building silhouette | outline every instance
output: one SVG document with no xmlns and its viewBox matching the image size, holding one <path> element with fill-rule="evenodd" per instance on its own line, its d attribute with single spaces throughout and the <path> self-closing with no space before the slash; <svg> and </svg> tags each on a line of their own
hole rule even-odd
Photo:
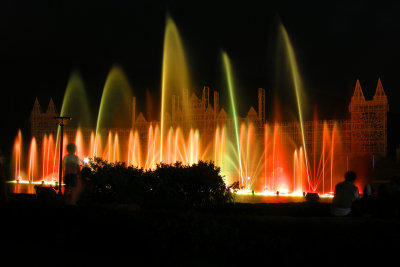
<svg viewBox="0 0 400 267">
<path fill-rule="evenodd" d="M 59 115 L 53 101 L 51 97 L 46 111 L 43 111 L 41 107 L 37 98 L 36 97 L 30 117 L 31 133 L 31 137 L 35 137 L 38 143 L 41 144 L 44 136 L 51 134 L 55 136 L 57 132 L 57 124 L 54 118 Z"/>
<path fill-rule="evenodd" d="M 371 100 L 366 100 L 358 79 L 356 83 L 354 93 L 349 104 L 349 118 L 345 120 L 305 121 L 304 126 L 304 138 L 308 150 L 312 151 L 313 147 L 320 145 L 323 139 L 323 131 L 326 126 L 330 132 L 335 127 L 340 131 L 345 153 L 352 156 L 363 155 L 371 155 L 379 157 L 387 156 L 387 114 L 389 109 L 387 97 L 385 93 L 380 79 L 378 79 L 375 94 Z M 234 135 L 234 121 L 220 105 L 218 92 L 214 90 L 211 100 L 209 87 L 204 87 L 200 98 L 193 92 L 189 99 L 188 89 L 183 89 L 181 96 L 172 95 L 171 100 L 170 112 L 164 113 L 164 121 L 165 129 L 180 127 L 186 135 L 191 129 L 198 129 L 201 137 L 210 140 L 214 135 L 217 127 L 225 124 L 228 134 Z M 46 111 L 42 109 L 36 97 L 30 117 L 31 127 L 31 136 L 36 138 L 39 146 L 45 136 L 51 134 L 56 137 L 57 131 L 57 125 L 54 118 L 58 113 L 51 98 Z M 115 129 L 102 129 L 100 134 L 105 137 L 111 131 L 117 131 L 121 140 L 128 139 L 131 129 L 137 130 L 142 145 L 147 142 L 149 127 L 159 125 L 159 121 L 148 121 L 141 111 L 136 117 L 136 98 L 132 100 L 132 127 Z M 240 123 L 253 123 L 256 134 L 260 137 L 264 135 L 266 121 L 265 106 L 265 88 L 258 88 L 258 103 L 257 112 L 252 106 L 245 117 L 238 118 Z M 296 143 L 299 147 L 303 144 L 299 121 L 277 123 L 280 130 L 281 139 Z M 84 142 L 88 144 L 93 132 L 93 128 L 81 128 Z M 65 127 L 65 133 L 71 140 L 75 135 L 77 128 Z"/>
</svg>

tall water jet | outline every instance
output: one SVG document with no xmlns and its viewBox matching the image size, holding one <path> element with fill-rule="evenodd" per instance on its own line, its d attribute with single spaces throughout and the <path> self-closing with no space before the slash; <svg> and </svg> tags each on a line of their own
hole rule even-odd
<svg viewBox="0 0 400 267">
<path fill-rule="evenodd" d="M 97 157 L 101 156 L 103 151 L 102 150 L 102 142 L 100 134 L 93 134 L 94 138 L 92 140 L 93 144 L 92 147 L 94 148 L 93 151 L 92 157 Z"/>
<path fill-rule="evenodd" d="M 28 180 L 32 183 L 37 176 L 37 170 L 38 172 L 37 163 L 38 160 L 37 155 L 37 145 L 35 137 L 34 139 L 33 137 L 30 146 L 29 158 L 28 175 Z"/>
<path fill-rule="evenodd" d="M 333 193 L 334 189 L 334 185 L 342 180 L 343 170 L 346 170 L 346 159 L 344 151 L 343 138 L 339 130 L 336 121 L 333 125 L 331 137 L 331 148 L 330 155 L 331 153 L 330 172 L 330 193 Z"/>
<path fill-rule="evenodd" d="M 83 159 L 86 154 L 85 152 L 83 138 L 81 130 L 78 127 L 78 131 L 77 129 L 75 139 L 76 151 L 76 155 L 79 157 L 77 158 Z"/>
<path fill-rule="evenodd" d="M 46 176 L 46 167 L 47 155 L 46 151 L 47 151 L 49 146 L 48 142 L 48 138 L 46 134 L 43 139 L 42 146 L 42 164 L 42 180 L 43 178 L 43 181 Z"/>
<path fill-rule="evenodd" d="M 93 131 L 92 131 L 90 135 L 90 143 L 89 145 L 90 149 L 89 147 L 90 152 L 89 157 L 92 158 L 94 157 L 95 151 L 95 135 Z"/>
<path fill-rule="evenodd" d="M 53 181 L 55 178 L 54 168 L 54 164 L 55 152 L 56 154 L 54 139 L 52 134 L 49 134 L 44 136 L 42 143 L 41 159 L 37 160 L 42 163 L 42 181 L 49 182 Z"/>
<path fill-rule="evenodd" d="M 264 186 L 263 191 L 266 192 L 267 190 L 267 176 L 268 172 L 267 163 L 268 154 L 269 150 L 268 149 L 269 133 L 269 129 L 268 124 L 265 124 L 264 127 L 264 153 L 263 151 L 264 159 Z"/>
<path fill-rule="evenodd" d="M 160 136 L 161 140 L 160 145 L 160 161 L 163 161 L 163 144 L 164 136 L 169 128 L 165 121 L 165 117 L 167 110 L 171 107 L 172 103 L 170 101 L 172 95 L 181 96 L 182 101 L 182 105 L 184 108 L 188 108 L 187 101 L 187 94 L 183 93 L 183 90 L 187 90 L 190 85 L 190 80 L 188 68 L 182 42 L 177 28 L 174 22 L 170 16 L 167 16 L 166 21 L 164 40 L 162 68 L 161 103 L 161 115 Z M 189 115 L 191 111 L 187 110 L 184 114 Z"/>
<path fill-rule="evenodd" d="M 120 160 L 120 153 L 119 140 L 118 133 L 115 133 L 114 137 L 113 148 L 113 161 L 115 162 L 119 162 Z"/>
<path fill-rule="evenodd" d="M 47 154 L 46 157 L 47 158 L 46 163 L 46 172 L 49 179 L 48 180 L 50 181 L 55 179 L 54 168 L 55 167 L 50 164 L 52 163 L 51 159 L 55 158 L 55 148 L 54 139 L 52 134 L 50 134 L 48 138 L 48 144 L 46 154 Z"/>
<path fill-rule="evenodd" d="M 18 133 L 16 137 L 15 138 L 13 149 L 13 155 L 12 160 L 13 158 L 14 177 L 15 180 L 18 180 L 22 178 L 21 173 L 21 164 L 23 152 L 23 143 L 22 134 L 21 130 L 18 130 Z"/>
<path fill-rule="evenodd" d="M 115 65 L 111 69 L 107 77 L 103 91 L 100 104 L 97 121 L 96 132 L 95 137 L 97 138 L 102 130 L 114 128 L 130 128 L 132 120 L 132 101 L 133 97 L 130 85 L 123 71 L 119 66 Z"/>
<path fill-rule="evenodd" d="M 223 155 L 225 151 L 225 131 L 223 126 L 221 130 L 219 126 L 218 125 L 215 131 L 214 150 L 214 161 L 216 165 L 221 167 L 222 170 L 223 168 Z"/>
<path fill-rule="evenodd" d="M 145 164 L 145 169 L 151 169 L 155 167 L 157 163 L 159 158 L 160 148 L 160 131 L 158 126 L 157 124 L 154 128 L 152 124 L 151 124 L 148 130 L 147 153 Z"/>
<path fill-rule="evenodd" d="M 222 52 L 222 55 L 226 79 L 229 92 L 231 108 L 233 118 L 234 126 L 234 133 L 236 142 L 236 146 L 238 158 L 239 170 L 239 186 L 243 185 L 243 173 L 241 161 L 240 143 L 238 115 L 237 113 L 236 102 L 234 92 L 232 69 L 230 61 L 228 56 L 226 52 Z"/>
<path fill-rule="evenodd" d="M 303 118 L 302 103 L 302 84 L 300 76 L 294 51 L 285 27 L 280 23 L 280 32 L 282 35 L 287 53 L 287 57 L 289 64 L 293 81 L 294 88 L 296 96 L 297 106 L 298 111 L 299 119 L 301 134 L 305 157 L 305 161 L 307 172 L 308 180 L 310 177 L 309 172 L 309 168 L 307 151 L 305 139 L 304 128 Z"/>
<path fill-rule="evenodd" d="M 90 111 L 89 104 L 84 84 L 80 74 L 76 69 L 71 74 L 68 82 L 64 96 L 60 115 L 72 117 L 73 119 L 69 124 L 69 126 L 80 127 L 84 126 L 86 127 L 90 126 L 92 119 L 90 115 Z"/>
<path fill-rule="evenodd" d="M 110 130 L 108 134 L 106 149 L 107 152 L 106 156 L 107 154 L 107 161 L 109 162 L 113 162 L 112 157 L 112 150 L 113 152 L 112 145 L 112 134 Z"/>
<path fill-rule="evenodd" d="M 141 152 L 140 145 L 139 135 L 137 131 L 133 132 L 132 129 L 129 134 L 128 153 L 128 157 L 127 161 L 128 165 L 132 165 L 136 167 L 141 167 L 141 157 L 140 150 Z"/>
</svg>

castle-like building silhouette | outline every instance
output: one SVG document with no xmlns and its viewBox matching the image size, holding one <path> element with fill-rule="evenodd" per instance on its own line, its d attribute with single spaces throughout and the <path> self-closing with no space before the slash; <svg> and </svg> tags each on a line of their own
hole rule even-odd
<svg viewBox="0 0 400 267">
<path fill-rule="evenodd" d="M 355 89 L 349 105 L 349 118 L 345 120 L 305 121 L 304 126 L 304 135 L 306 146 L 309 151 L 323 140 L 323 129 L 325 124 L 331 131 L 335 126 L 341 134 L 345 153 L 352 156 L 363 155 L 386 156 L 387 152 L 387 115 L 389 108 L 388 101 L 380 79 L 378 79 L 375 94 L 371 100 L 365 99 L 359 80 L 356 81 Z M 211 104 L 209 87 L 203 87 L 201 99 L 194 92 L 189 99 L 188 90 L 184 89 L 181 97 L 174 95 L 171 100 L 171 112 L 166 112 L 164 119 L 165 129 L 180 127 L 183 132 L 187 132 L 192 128 L 198 129 L 201 137 L 212 141 L 217 126 L 225 125 L 227 132 L 233 134 L 234 130 L 233 119 L 229 117 L 226 111 L 220 107 L 218 91 L 214 91 Z M 57 125 L 54 118 L 59 115 L 51 98 L 47 109 L 44 113 L 36 97 L 30 117 L 31 129 L 31 136 L 36 138 L 38 144 L 40 145 L 45 135 L 52 134 L 56 137 Z M 257 135 L 263 135 L 266 121 L 265 106 L 265 89 L 258 88 L 258 111 L 251 107 L 245 117 L 239 118 L 239 122 L 246 122 L 253 123 Z M 133 97 L 132 108 L 132 127 L 128 129 L 118 129 L 118 133 L 121 139 L 128 137 L 131 129 L 137 130 L 144 145 L 147 141 L 149 126 L 160 122 L 147 120 L 141 111 L 136 117 L 136 99 Z M 303 144 L 299 121 L 278 123 L 280 130 L 280 134 L 286 136 L 299 146 Z M 89 142 L 92 129 L 81 128 L 84 142 Z M 77 129 L 70 127 L 65 127 L 65 133 L 70 137 L 74 136 Z M 102 129 L 102 135 L 107 136 L 108 132 L 116 129 Z"/>
</svg>

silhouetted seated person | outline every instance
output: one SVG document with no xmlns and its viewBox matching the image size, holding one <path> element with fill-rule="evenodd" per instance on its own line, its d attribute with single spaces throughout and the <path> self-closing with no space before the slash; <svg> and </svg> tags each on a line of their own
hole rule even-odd
<svg viewBox="0 0 400 267">
<path fill-rule="evenodd" d="M 352 171 L 345 172 L 345 181 L 337 184 L 335 188 L 335 194 L 332 203 L 331 207 L 331 211 L 332 215 L 337 216 L 345 216 L 349 215 L 352 211 L 353 206 L 354 202 L 359 199 L 359 193 L 358 189 L 354 184 L 356 177 L 356 173 Z"/>
</svg>

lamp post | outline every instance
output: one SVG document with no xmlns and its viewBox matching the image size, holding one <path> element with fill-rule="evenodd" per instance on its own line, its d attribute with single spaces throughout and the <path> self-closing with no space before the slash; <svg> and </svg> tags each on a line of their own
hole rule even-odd
<svg viewBox="0 0 400 267">
<path fill-rule="evenodd" d="M 63 151 L 63 125 L 64 127 L 67 123 L 67 122 L 71 120 L 71 117 L 64 117 L 58 116 L 60 117 L 55 117 L 56 120 L 58 125 L 60 126 L 60 149 L 59 168 L 59 188 L 58 195 L 61 196 L 62 194 L 61 187 L 62 189 L 62 169 Z"/>
</svg>

